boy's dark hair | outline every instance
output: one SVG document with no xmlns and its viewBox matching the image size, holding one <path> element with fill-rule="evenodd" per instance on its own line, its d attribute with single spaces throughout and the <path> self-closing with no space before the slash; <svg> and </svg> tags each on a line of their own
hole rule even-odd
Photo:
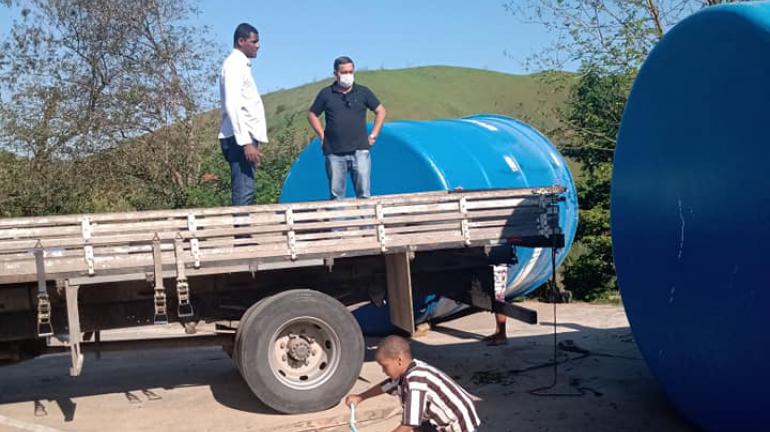
<svg viewBox="0 0 770 432">
<path fill-rule="evenodd" d="M 345 56 L 340 56 L 334 60 L 334 69 L 335 73 L 337 71 L 339 66 L 345 64 L 354 64 L 353 60 L 349 57 Z"/>
<path fill-rule="evenodd" d="M 237 48 L 238 40 L 242 38 L 244 39 L 248 39 L 251 33 L 258 34 L 257 29 L 251 25 L 247 23 L 240 23 L 237 27 L 234 33 L 233 42 L 233 46 Z"/>
<path fill-rule="evenodd" d="M 398 357 L 400 353 L 405 355 L 411 359 L 412 355 L 410 346 L 407 340 L 399 336 L 392 335 L 386 337 L 379 342 L 376 353 L 386 358 L 391 359 Z"/>
</svg>

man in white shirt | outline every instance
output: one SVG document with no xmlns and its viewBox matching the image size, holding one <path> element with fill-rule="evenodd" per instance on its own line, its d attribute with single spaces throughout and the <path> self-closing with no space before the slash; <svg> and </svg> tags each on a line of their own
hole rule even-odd
<svg viewBox="0 0 770 432">
<path fill-rule="evenodd" d="M 251 59 L 255 58 L 260 45 L 258 31 L 251 25 L 242 22 L 236 29 L 234 35 L 234 48 L 223 64 L 220 76 L 220 98 L 221 124 L 219 138 L 222 152 L 231 169 L 231 191 L 232 205 L 236 206 L 251 205 L 255 204 L 255 172 L 262 156 L 259 144 L 268 142 L 264 106 L 251 72 Z"/>
</svg>

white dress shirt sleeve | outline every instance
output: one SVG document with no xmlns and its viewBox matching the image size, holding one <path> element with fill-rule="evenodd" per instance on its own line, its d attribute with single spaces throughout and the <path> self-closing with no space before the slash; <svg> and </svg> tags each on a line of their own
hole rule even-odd
<svg viewBox="0 0 770 432">
<path fill-rule="evenodd" d="M 245 76 L 246 108 L 246 114 L 239 117 L 246 125 L 246 133 L 250 135 L 251 139 L 260 143 L 268 143 L 267 130 L 267 126 L 264 105 L 258 89 L 250 70 L 248 68 Z"/>
<path fill-rule="evenodd" d="M 232 126 L 234 136 L 238 145 L 245 145 L 251 143 L 251 138 L 243 124 L 241 110 L 244 105 L 242 94 L 242 90 L 244 79 L 241 69 L 230 63 L 223 69 L 221 78 L 224 90 L 223 95 L 225 109 Z"/>
</svg>

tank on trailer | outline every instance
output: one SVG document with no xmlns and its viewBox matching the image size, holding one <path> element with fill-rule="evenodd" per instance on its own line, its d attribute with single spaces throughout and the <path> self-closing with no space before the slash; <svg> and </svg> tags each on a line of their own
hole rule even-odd
<svg viewBox="0 0 770 432">
<path fill-rule="evenodd" d="M 574 182 L 566 162 L 546 137 L 528 124 L 506 116 L 483 114 L 464 118 L 429 121 L 398 121 L 386 123 L 371 151 L 372 169 L 372 195 L 460 189 L 479 189 L 560 185 L 566 188 L 565 201 L 560 204 L 560 225 L 565 236 L 565 247 L 558 251 L 557 266 L 565 258 L 573 241 L 578 221 L 578 206 Z M 316 138 L 302 152 L 292 167 L 282 189 L 280 201 L 284 203 L 330 199 L 321 142 Z M 518 263 L 509 267 L 506 297 L 510 299 L 528 294 L 551 277 L 551 255 L 549 249 L 517 247 Z M 418 322 L 451 314 L 460 309 L 455 301 L 435 296 L 430 296 L 423 299 L 415 299 L 415 317 Z M 377 334 L 391 331 L 388 308 L 369 305 L 356 310 L 355 314 L 366 333 Z M 353 196 L 353 185 L 348 181 L 347 196 Z"/>
</svg>

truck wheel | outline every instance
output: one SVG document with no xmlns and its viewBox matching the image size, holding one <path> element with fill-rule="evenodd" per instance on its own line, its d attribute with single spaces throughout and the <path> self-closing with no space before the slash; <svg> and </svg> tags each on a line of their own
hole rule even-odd
<svg viewBox="0 0 770 432">
<path fill-rule="evenodd" d="M 291 290 L 264 299 L 247 311 L 239 327 L 240 336 L 237 347 L 241 374 L 257 397 L 268 406 L 283 413 L 300 413 L 324 410 L 336 405 L 352 387 L 361 370 L 364 354 L 364 342 L 360 327 L 350 312 L 338 301 L 322 293 L 310 290 Z"/>
</svg>

